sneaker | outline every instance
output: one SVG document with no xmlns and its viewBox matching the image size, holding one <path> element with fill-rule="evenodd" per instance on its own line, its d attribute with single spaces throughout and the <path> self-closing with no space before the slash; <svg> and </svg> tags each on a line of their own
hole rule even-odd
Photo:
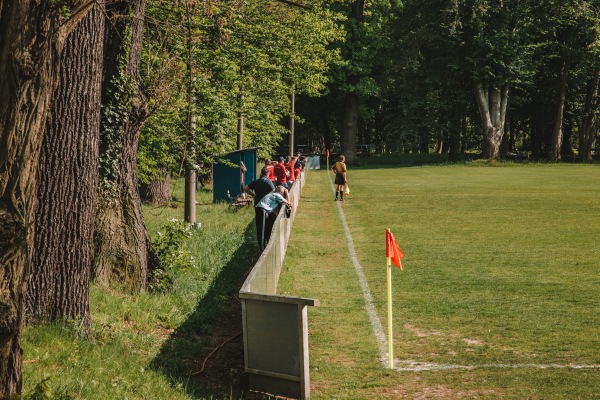
<svg viewBox="0 0 600 400">
<path fill-rule="evenodd" d="M 341 201 L 345 201 L 345 199 L 343 197 L 339 200 Z"/>
</svg>

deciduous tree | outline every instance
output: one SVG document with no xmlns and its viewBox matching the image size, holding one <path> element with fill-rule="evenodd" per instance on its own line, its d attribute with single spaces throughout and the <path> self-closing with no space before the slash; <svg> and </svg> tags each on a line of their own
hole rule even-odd
<svg viewBox="0 0 600 400">
<path fill-rule="evenodd" d="M 59 57 L 67 36 L 86 14 L 92 4 L 82 1 L 68 1 L 60 6 L 50 2 L 15 0 L 3 0 L 0 6 L 0 75 L 0 84 L 0 397 L 7 397 L 22 392 L 22 351 L 20 345 L 20 338 L 24 317 L 25 292 L 34 237 L 37 183 L 37 169 L 44 126 L 55 86 L 60 63 Z M 69 19 L 61 15 L 61 11 L 68 11 Z"/>
<path fill-rule="evenodd" d="M 110 18 L 106 27 L 101 127 L 99 204 L 95 228 L 95 246 L 93 266 L 93 274 L 95 281 L 106 287 L 112 279 L 117 278 L 130 290 L 137 291 L 146 289 L 148 268 L 152 268 L 156 260 L 143 217 L 137 179 L 137 152 L 141 128 L 148 115 L 147 102 L 139 84 L 145 0 L 112 2 L 107 9 L 107 14 Z"/>
<path fill-rule="evenodd" d="M 43 139 L 38 173 L 39 183 L 37 194 L 38 205 L 35 224 L 35 236 L 27 298 L 27 310 L 30 318 L 45 321 L 68 319 L 78 320 L 86 326 L 89 322 L 89 298 L 90 276 L 93 247 L 93 234 L 97 200 L 99 135 L 102 64 L 102 44 L 104 36 L 104 16 L 99 6 L 95 6 L 69 36 L 61 56 L 58 86 L 54 93 Z"/>
</svg>

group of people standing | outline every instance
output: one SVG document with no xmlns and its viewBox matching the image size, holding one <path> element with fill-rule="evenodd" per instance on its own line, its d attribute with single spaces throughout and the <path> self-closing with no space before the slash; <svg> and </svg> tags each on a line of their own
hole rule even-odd
<svg viewBox="0 0 600 400">
<path fill-rule="evenodd" d="M 289 200 L 289 190 L 300 175 L 306 166 L 306 158 L 299 153 L 294 156 L 280 157 L 279 162 L 266 159 L 264 167 L 261 169 L 260 178 L 243 187 L 243 191 L 253 196 L 254 201 L 258 244 L 262 252 L 269 241 L 271 232 L 278 213 L 279 207 L 284 204 L 291 209 L 292 205 Z"/>
<path fill-rule="evenodd" d="M 301 173 L 306 167 L 307 158 L 299 153 L 294 156 L 280 157 L 278 161 L 272 161 L 269 159 L 265 159 L 265 166 L 269 171 L 269 179 L 277 186 L 283 186 L 287 189 L 290 189 L 295 180 L 299 177 Z"/>
<path fill-rule="evenodd" d="M 289 200 L 289 194 L 288 190 L 300 176 L 306 166 L 306 158 L 299 153 L 294 156 L 280 157 L 278 162 L 266 159 L 265 164 L 260 173 L 260 178 L 243 187 L 244 192 L 253 196 L 254 200 L 256 225 L 259 248 L 263 251 L 269 241 L 272 229 L 278 214 L 279 207 L 284 204 L 291 209 L 292 205 Z M 335 174 L 336 195 L 335 200 L 344 201 L 344 189 L 347 183 L 346 176 L 347 169 L 344 156 L 340 155 L 337 162 L 330 168 Z"/>
</svg>

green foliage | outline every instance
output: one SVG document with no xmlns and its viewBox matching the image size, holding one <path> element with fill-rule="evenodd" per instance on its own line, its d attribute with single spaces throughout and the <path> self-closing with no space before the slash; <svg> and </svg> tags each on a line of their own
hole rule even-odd
<svg viewBox="0 0 600 400">
<path fill-rule="evenodd" d="M 547 150 L 557 107 L 557 83 L 562 68 L 567 68 L 568 76 L 564 134 L 566 143 L 576 146 L 578 129 L 583 125 L 584 113 L 591 108 L 586 97 L 588 87 L 598 66 L 600 35 L 600 6 L 597 1 L 581 0 L 575 2 L 522 0 L 482 1 L 458 0 L 449 2 L 406 0 L 402 2 L 368 1 L 364 1 L 364 13 L 357 18 L 358 1 L 338 2 L 331 7 L 347 16 L 345 23 L 346 39 L 335 44 L 344 60 L 331 68 L 327 101 L 312 100 L 306 120 L 307 130 L 297 135 L 300 139 L 337 146 L 344 113 L 344 94 L 358 93 L 360 101 L 358 143 L 375 144 L 379 152 L 406 152 L 453 151 L 453 154 L 480 151 L 482 147 L 482 124 L 474 93 L 475 81 L 489 88 L 509 86 L 507 135 L 512 134 L 502 151 L 526 150 L 541 158 Z M 565 151 L 572 151 L 567 144 Z"/>
<path fill-rule="evenodd" d="M 22 400 L 70 400 L 75 399 L 68 394 L 59 392 L 55 392 L 52 388 L 51 384 L 52 376 L 50 376 L 43 379 L 35 385 L 33 392 L 30 394 L 23 396 Z"/>
<path fill-rule="evenodd" d="M 46 3 L 60 11 L 60 16 L 65 19 L 69 19 L 71 16 L 71 8 L 73 1 L 65 0 L 46 0 Z"/>
<path fill-rule="evenodd" d="M 244 114 L 244 147 L 261 146 L 267 154 L 274 150 L 285 132 L 285 117 L 289 112 L 289 97 L 292 92 L 317 95 L 324 89 L 329 66 L 339 53 L 327 46 L 340 37 L 340 30 L 336 23 L 336 16 L 319 1 L 313 2 L 308 10 L 277 2 L 257 0 L 225 3 L 180 3 L 152 0 L 147 3 L 148 20 L 155 21 L 148 26 L 144 55 L 144 81 L 151 99 L 153 113 L 142 133 L 140 144 L 140 175 L 146 182 L 160 169 L 179 172 L 177 167 L 186 163 L 212 162 L 221 154 L 236 149 L 238 130 L 238 114 Z M 195 116 L 195 129 L 188 122 L 189 114 Z"/>
<path fill-rule="evenodd" d="M 49 382 L 51 378 L 48 377 L 37 383 L 32 394 L 28 398 L 31 400 L 43 400 L 50 399 L 54 398 L 52 391 L 50 387 Z"/>
<path fill-rule="evenodd" d="M 157 237 L 153 242 L 153 248 L 158 259 L 160 266 L 149 272 L 148 283 L 148 289 L 152 292 L 165 292 L 171 290 L 173 286 L 172 274 L 176 270 L 195 267 L 195 259 L 190 253 L 182 247 L 186 240 L 192 237 L 193 232 L 191 224 L 176 219 L 172 219 L 157 232 Z"/>
</svg>

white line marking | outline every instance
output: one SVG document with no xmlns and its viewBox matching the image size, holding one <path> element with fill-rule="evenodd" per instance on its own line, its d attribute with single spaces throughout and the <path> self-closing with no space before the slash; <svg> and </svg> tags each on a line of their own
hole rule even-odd
<svg viewBox="0 0 600 400">
<path fill-rule="evenodd" d="M 600 369 L 600 364 L 580 365 L 582 364 L 532 364 L 528 363 L 514 364 L 492 364 L 470 365 L 438 364 L 434 363 L 420 362 L 409 360 L 403 360 L 395 359 L 394 362 L 395 367 L 394 369 L 398 371 L 431 371 L 457 369 L 471 370 L 478 369 Z"/>
<path fill-rule="evenodd" d="M 337 202 L 338 209 L 345 233 L 348 245 L 350 256 L 359 279 L 360 284 L 364 299 L 365 299 L 365 306 L 377 341 L 379 346 L 380 360 L 384 366 L 386 365 L 387 355 L 387 340 L 380 320 L 375 309 L 367 280 L 356 254 L 352 238 L 342 207 L 342 201 Z M 328 174 L 330 184 L 333 185 L 330 174 Z M 332 193 L 335 193 L 335 189 L 332 185 Z"/>
<path fill-rule="evenodd" d="M 348 245 L 350 256 L 357 274 L 365 302 L 365 306 L 379 347 L 380 361 L 386 368 L 388 359 L 387 346 L 387 339 L 381 321 L 376 312 L 366 277 L 356 254 L 352 237 L 343 211 L 342 202 L 337 201 L 337 206 L 344 229 Z M 394 369 L 397 371 L 432 371 L 456 369 L 472 370 L 475 369 L 583 369 L 600 369 L 600 364 L 592 364 L 588 365 L 582 364 L 492 364 L 470 365 L 439 364 L 406 360 L 394 359 Z M 335 189 L 330 175 L 328 174 L 329 181 L 332 186 L 332 193 L 335 194 Z"/>
</svg>

